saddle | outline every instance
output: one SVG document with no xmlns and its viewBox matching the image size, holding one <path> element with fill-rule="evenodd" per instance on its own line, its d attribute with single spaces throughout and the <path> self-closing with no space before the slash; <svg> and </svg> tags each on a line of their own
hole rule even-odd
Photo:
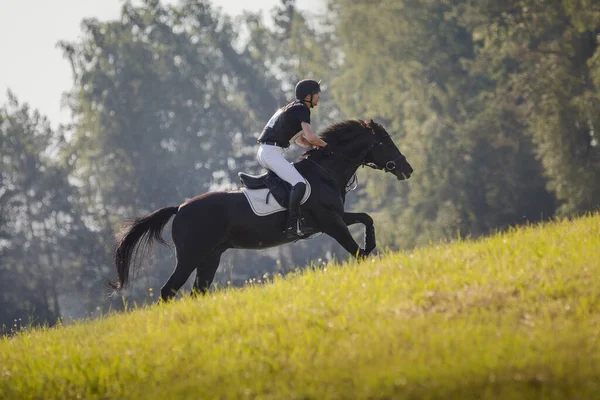
<svg viewBox="0 0 600 400">
<path fill-rule="evenodd" d="M 267 173 L 257 176 L 248 174 L 243 172 L 239 172 L 238 175 L 243 186 L 249 189 L 268 189 L 268 193 L 265 202 L 269 204 L 269 196 L 272 196 L 277 203 L 283 208 L 287 208 L 289 201 L 289 197 L 291 189 L 291 185 L 269 170 Z"/>
<path fill-rule="evenodd" d="M 291 189 L 291 185 L 269 170 L 268 172 L 262 175 L 256 176 L 241 172 L 237 173 L 243 186 L 241 191 L 246 197 L 254 213 L 259 216 L 266 216 L 286 210 L 289 203 L 289 196 Z M 306 236 L 303 238 L 308 238 L 318 232 L 307 223 L 301 228 Z M 307 185 L 301 204 L 305 203 L 311 195 L 311 186 L 309 182 L 305 181 Z M 301 210 L 299 210 L 301 220 L 304 221 Z M 269 198 L 272 197 L 274 201 Z"/>
</svg>

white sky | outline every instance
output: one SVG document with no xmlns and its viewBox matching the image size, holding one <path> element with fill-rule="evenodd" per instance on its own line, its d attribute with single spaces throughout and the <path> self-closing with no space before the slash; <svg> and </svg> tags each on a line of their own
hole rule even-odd
<svg viewBox="0 0 600 400">
<path fill-rule="evenodd" d="M 0 106 L 6 102 L 6 94 L 8 89 L 13 91 L 21 103 L 25 102 L 48 117 L 54 127 L 69 120 L 69 113 L 60 106 L 61 94 L 72 87 L 70 65 L 56 45 L 59 40 L 75 41 L 79 36 L 81 19 L 94 17 L 103 20 L 119 18 L 122 0 L 0 0 Z M 244 10 L 259 11 L 270 11 L 280 0 L 213 0 L 212 4 L 218 6 L 231 15 L 238 15 Z M 324 9 L 326 0 L 297 0 L 297 5 L 300 9 L 318 12 Z M 168 3 L 177 3 L 172 0 L 162 1 Z"/>
</svg>

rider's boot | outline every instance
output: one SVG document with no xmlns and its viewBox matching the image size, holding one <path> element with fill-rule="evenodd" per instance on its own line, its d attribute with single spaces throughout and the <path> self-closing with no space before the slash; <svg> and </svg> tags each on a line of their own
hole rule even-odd
<svg viewBox="0 0 600 400">
<path fill-rule="evenodd" d="M 300 203 L 305 193 L 306 189 L 306 183 L 298 183 L 292 187 L 290 194 L 288 208 L 288 217 L 284 233 L 288 239 L 295 239 L 304 235 L 300 228 L 299 211 Z"/>
</svg>

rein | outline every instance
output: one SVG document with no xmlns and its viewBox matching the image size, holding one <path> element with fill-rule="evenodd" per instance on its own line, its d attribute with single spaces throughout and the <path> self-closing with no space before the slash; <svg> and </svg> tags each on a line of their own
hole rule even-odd
<svg viewBox="0 0 600 400">
<path fill-rule="evenodd" d="M 397 162 L 406 158 L 404 155 L 401 155 L 392 160 L 387 161 L 384 167 L 381 167 L 373 163 L 369 163 L 364 161 L 368 153 L 376 147 L 383 145 L 384 140 L 382 140 L 377 143 L 373 143 L 365 152 L 361 157 L 357 158 L 351 158 L 339 153 L 330 150 L 326 148 L 317 149 L 324 152 L 323 155 L 329 155 L 344 159 L 350 162 L 353 166 L 362 167 L 366 166 L 376 170 L 382 170 L 385 172 L 390 172 L 396 169 L 397 165 Z M 391 135 L 387 135 L 382 139 L 391 139 Z"/>
<path fill-rule="evenodd" d="M 328 179 L 334 184 L 337 184 L 337 180 L 324 168 L 316 162 L 313 160 L 309 158 L 305 158 L 305 160 L 309 161 L 319 168 L 320 170 L 326 174 Z M 345 193 L 349 192 L 347 191 L 352 191 L 356 189 L 358 185 L 358 179 L 355 172 L 354 172 L 353 177 L 349 183 L 345 185 Z"/>
</svg>

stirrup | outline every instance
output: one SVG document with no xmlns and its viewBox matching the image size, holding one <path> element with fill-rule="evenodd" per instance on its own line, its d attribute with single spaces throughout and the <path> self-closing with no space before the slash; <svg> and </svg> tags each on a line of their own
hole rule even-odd
<svg viewBox="0 0 600 400">
<path fill-rule="evenodd" d="M 300 218 L 299 217 L 296 221 L 296 232 L 297 236 L 302 237 L 306 236 L 305 235 L 303 231 L 301 229 L 301 225 L 302 219 Z"/>
<path fill-rule="evenodd" d="M 283 233 L 289 238 L 294 238 L 299 237 L 301 238 L 305 236 L 305 234 L 301 229 L 301 222 L 302 218 L 297 218 L 296 221 L 296 227 L 295 231 L 292 229 L 288 229 L 291 227 L 287 224 Z"/>
</svg>

